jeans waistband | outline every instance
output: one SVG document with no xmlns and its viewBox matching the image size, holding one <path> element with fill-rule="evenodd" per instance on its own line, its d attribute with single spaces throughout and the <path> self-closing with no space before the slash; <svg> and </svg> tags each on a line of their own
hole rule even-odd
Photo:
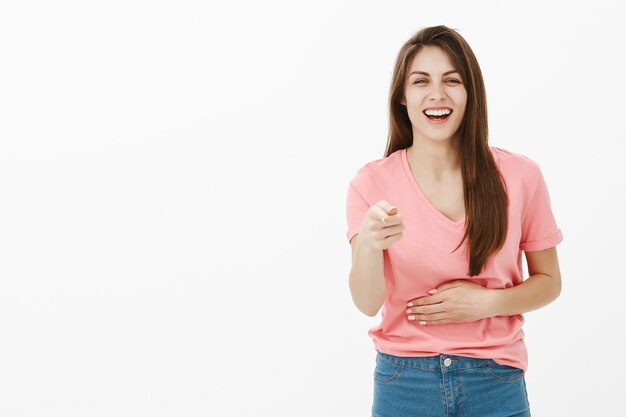
<svg viewBox="0 0 626 417">
<path fill-rule="evenodd" d="M 450 371 L 462 369 L 485 367 L 496 363 L 493 359 L 485 358 L 477 358 L 458 355 L 442 354 L 430 356 L 418 357 L 404 357 L 392 355 L 383 352 L 377 351 L 377 355 L 382 359 L 392 363 L 399 364 L 409 367 L 435 371 L 447 370 Z"/>
</svg>

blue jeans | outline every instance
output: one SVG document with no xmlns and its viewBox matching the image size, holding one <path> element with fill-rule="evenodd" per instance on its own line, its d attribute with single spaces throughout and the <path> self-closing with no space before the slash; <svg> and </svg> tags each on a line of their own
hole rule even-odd
<svg viewBox="0 0 626 417">
<path fill-rule="evenodd" d="M 372 407 L 372 417 L 531 417 L 528 399 L 523 369 L 511 366 L 498 364 L 495 360 L 445 354 L 423 357 L 400 357 L 377 351 L 374 375 L 374 395 Z"/>
</svg>

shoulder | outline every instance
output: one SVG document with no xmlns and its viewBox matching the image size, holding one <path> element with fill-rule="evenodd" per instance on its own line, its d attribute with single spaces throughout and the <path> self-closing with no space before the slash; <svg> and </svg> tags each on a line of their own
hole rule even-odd
<svg viewBox="0 0 626 417">
<path fill-rule="evenodd" d="M 402 175 L 403 164 L 402 157 L 403 148 L 394 152 L 388 156 L 371 160 L 359 167 L 350 184 L 365 196 L 370 196 L 381 190 L 389 190 L 389 188 L 398 183 L 397 179 Z"/>
<path fill-rule="evenodd" d="M 386 157 L 375 159 L 365 163 L 357 171 L 358 175 L 366 176 L 373 179 L 395 175 L 402 167 L 402 153 L 405 149 L 399 149 Z"/>
<path fill-rule="evenodd" d="M 507 178 L 515 178 L 521 180 L 521 183 L 531 186 L 535 184 L 541 174 L 540 164 L 535 160 L 525 155 L 502 148 L 493 146 L 490 146 L 495 161 L 504 177 Z"/>
</svg>

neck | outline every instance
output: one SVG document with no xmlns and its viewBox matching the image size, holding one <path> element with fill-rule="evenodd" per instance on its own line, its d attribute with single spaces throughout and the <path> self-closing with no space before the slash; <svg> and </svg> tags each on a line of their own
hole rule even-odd
<svg viewBox="0 0 626 417">
<path fill-rule="evenodd" d="M 461 168 L 460 161 L 460 151 L 457 145 L 458 141 L 448 140 L 444 141 L 418 140 L 415 137 L 413 143 L 407 150 L 407 158 L 413 163 L 410 165 L 424 174 L 435 179 L 440 179 L 454 175 L 459 173 Z"/>
</svg>

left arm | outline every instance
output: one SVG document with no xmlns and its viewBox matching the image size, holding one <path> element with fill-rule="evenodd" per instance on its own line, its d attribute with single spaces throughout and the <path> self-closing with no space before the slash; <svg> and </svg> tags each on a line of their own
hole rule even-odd
<svg viewBox="0 0 626 417">
<path fill-rule="evenodd" d="M 494 290 L 493 299 L 493 312 L 495 316 L 507 316 L 520 314 L 538 309 L 552 302 L 561 294 L 561 278 L 556 246 L 547 249 L 536 251 L 526 251 L 525 254 L 530 276 L 520 284 L 510 288 Z"/>
<path fill-rule="evenodd" d="M 557 255 L 556 246 L 542 250 L 525 252 L 530 276 L 520 284 L 513 287 L 502 289 L 490 289 L 465 279 L 461 279 L 446 283 L 428 292 L 435 295 L 424 296 L 409 300 L 406 311 L 408 320 L 412 320 L 421 325 L 437 325 L 451 323 L 463 323 L 496 316 L 512 316 L 538 309 L 552 302 L 559 296 L 561 289 L 561 279 Z"/>
</svg>

